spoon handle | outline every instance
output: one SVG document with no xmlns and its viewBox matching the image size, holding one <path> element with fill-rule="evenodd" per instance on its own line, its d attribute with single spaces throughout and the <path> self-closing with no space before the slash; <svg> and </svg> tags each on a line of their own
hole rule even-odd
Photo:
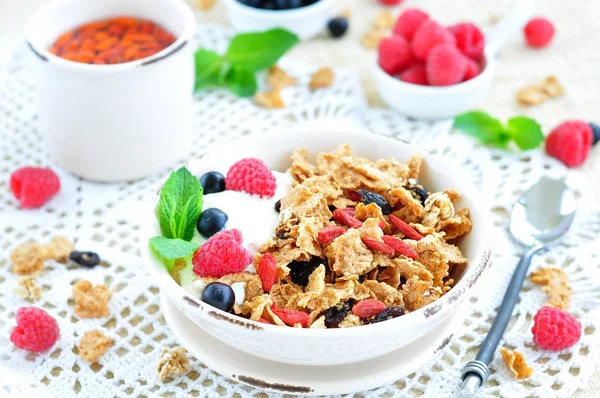
<svg viewBox="0 0 600 398">
<path fill-rule="evenodd" d="M 492 360 L 497 347 L 502 337 L 510 319 L 533 256 L 543 246 L 534 246 L 525 252 L 522 256 L 514 272 L 497 315 L 492 326 L 480 348 L 475 360 L 467 363 L 463 369 L 462 375 L 464 380 L 463 389 L 471 390 L 472 394 L 486 380 L 489 375 L 488 365 Z"/>
</svg>

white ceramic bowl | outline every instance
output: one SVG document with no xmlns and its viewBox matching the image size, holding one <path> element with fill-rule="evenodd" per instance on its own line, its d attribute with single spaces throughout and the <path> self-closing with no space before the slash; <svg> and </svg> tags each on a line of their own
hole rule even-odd
<svg viewBox="0 0 600 398">
<path fill-rule="evenodd" d="M 225 0 L 229 19 L 235 29 L 241 32 L 260 31 L 278 27 L 284 28 L 298 35 L 300 39 L 304 40 L 309 39 L 315 36 L 325 29 L 327 22 L 334 17 L 335 7 L 338 0 L 321 0 L 309 6 L 288 10 L 265 10 L 252 7 L 243 4 L 237 0 Z"/>
<path fill-rule="evenodd" d="M 192 11 L 182 0 L 53 0 L 41 7 L 29 20 L 26 29 L 26 41 L 38 59 L 39 115 L 39 128 L 47 151 L 54 160 L 71 172 L 88 179 L 103 181 L 120 181 L 136 179 L 169 167 L 184 159 L 192 140 L 192 112 L 194 79 L 193 40 L 196 24 Z M 59 35 L 86 22 L 122 15 L 148 19 L 161 25 L 178 37 L 170 47 L 150 57 L 132 62 L 113 65 L 93 65 L 69 61 L 58 57 L 47 51 Z"/>
<path fill-rule="evenodd" d="M 162 264 L 148 248 L 148 239 L 161 234 L 154 210 L 158 197 L 153 197 L 144 213 L 140 233 L 140 248 L 145 265 L 161 289 L 184 314 L 214 337 L 235 348 L 253 355 L 279 362 L 304 365 L 327 365 L 352 363 L 382 355 L 405 346 L 439 325 L 466 299 L 490 260 L 491 221 L 486 202 L 465 174 L 438 157 L 432 156 L 417 148 L 393 139 L 373 134 L 359 128 L 330 123 L 321 122 L 249 136 L 208 150 L 206 156 L 193 160 L 188 166 L 193 173 L 207 169 L 216 164 L 232 164 L 241 158 L 252 156 L 260 158 L 272 169 L 284 172 L 290 165 L 289 156 L 295 148 L 307 148 L 314 158 L 318 152 L 333 150 L 343 143 L 350 144 L 355 154 L 374 160 L 392 156 L 401 161 L 407 161 L 414 153 L 424 153 L 426 161 L 420 181 L 432 191 L 454 188 L 463 195 L 458 206 L 471 208 L 473 231 L 458 244 L 470 262 L 454 288 L 440 299 L 416 311 L 395 319 L 375 324 L 343 329 L 297 329 L 257 323 L 220 311 L 191 296 L 172 279 Z"/>
</svg>

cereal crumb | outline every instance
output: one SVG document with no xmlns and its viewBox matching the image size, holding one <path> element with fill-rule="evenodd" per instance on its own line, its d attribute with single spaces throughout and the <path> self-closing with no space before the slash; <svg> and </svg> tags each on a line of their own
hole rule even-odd
<svg viewBox="0 0 600 398">
<path fill-rule="evenodd" d="M 324 88 L 329 87 L 333 84 L 334 80 L 334 72 L 331 68 L 325 67 L 320 69 L 314 73 L 310 82 L 309 86 L 311 90 L 315 90 L 319 88 Z"/>
<path fill-rule="evenodd" d="M 51 239 L 51 241 L 43 247 L 43 255 L 44 259 L 53 259 L 59 261 L 66 261 L 69 256 L 69 254 L 75 250 L 74 244 L 66 238 L 62 236 L 56 236 Z"/>
<path fill-rule="evenodd" d="M 206 11 L 207 10 L 211 9 L 216 4 L 216 0 L 197 0 L 198 7 L 201 9 Z"/>
<path fill-rule="evenodd" d="M 270 109 L 280 109 L 285 108 L 285 104 L 281 96 L 280 91 L 277 87 L 274 90 L 257 93 L 255 96 L 255 100 L 256 104 L 265 108 Z"/>
<path fill-rule="evenodd" d="M 366 32 L 363 36 L 361 40 L 362 46 L 367 49 L 374 49 L 378 47 L 380 42 L 382 38 L 386 35 L 387 31 L 386 29 L 377 28 L 375 27 Z"/>
<path fill-rule="evenodd" d="M 518 379 L 523 379 L 527 378 L 532 375 L 533 369 L 525 362 L 525 358 L 521 353 L 517 351 L 513 351 L 502 348 L 500 348 L 500 352 L 505 363 L 512 374 L 513 378 Z"/>
<path fill-rule="evenodd" d="M 541 88 L 547 95 L 553 98 L 559 97 L 563 94 L 564 90 L 556 77 L 551 75 L 552 76 L 548 76 L 542 81 Z"/>
<path fill-rule="evenodd" d="M 43 249 L 37 242 L 29 242 L 20 245 L 13 249 L 10 255 L 10 259 L 13 264 L 13 272 L 19 275 L 36 275 L 40 273 L 44 266 Z"/>
<path fill-rule="evenodd" d="M 518 102 L 522 105 L 538 105 L 546 101 L 548 97 L 544 90 L 538 86 L 529 86 L 519 90 L 517 94 L 517 98 Z"/>
<path fill-rule="evenodd" d="M 291 76 L 284 70 L 280 68 L 276 65 L 275 65 L 270 68 L 269 73 L 267 78 L 267 82 L 275 89 L 279 89 L 284 87 L 296 85 L 296 79 Z"/>
<path fill-rule="evenodd" d="M 189 362 L 186 356 L 186 350 L 179 346 L 178 348 L 171 350 L 164 349 L 160 359 L 158 367 L 159 377 L 162 382 L 164 382 L 169 378 L 176 375 L 188 373 L 189 369 Z"/>
<path fill-rule="evenodd" d="M 78 347 L 79 355 L 85 360 L 91 363 L 95 363 L 110 347 L 113 343 L 113 339 L 106 336 L 98 330 L 86 332 L 81 339 Z"/>
<path fill-rule="evenodd" d="M 73 286 L 73 296 L 76 304 L 75 313 L 82 318 L 99 318 L 108 316 L 109 312 L 108 303 L 112 294 L 105 285 L 98 285 L 94 287 L 91 282 L 84 280 L 78 280 Z"/>
<path fill-rule="evenodd" d="M 34 277 L 28 276 L 23 276 L 18 279 L 17 284 L 15 288 L 15 292 L 20 298 L 25 299 L 31 302 L 35 302 L 41 297 L 42 291 L 36 281 Z"/>
<path fill-rule="evenodd" d="M 568 282 L 568 276 L 562 269 L 554 268 L 542 268 L 530 274 L 531 276 L 531 281 L 537 284 L 543 285 L 542 290 L 548 294 L 549 298 L 547 305 L 558 308 L 562 310 L 567 310 L 570 306 L 572 290 Z"/>
<path fill-rule="evenodd" d="M 378 28 L 386 29 L 390 29 L 394 26 L 396 19 L 390 11 L 386 10 L 385 11 L 381 11 L 377 16 L 374 22 L 374 26 Z"/>
</svg>

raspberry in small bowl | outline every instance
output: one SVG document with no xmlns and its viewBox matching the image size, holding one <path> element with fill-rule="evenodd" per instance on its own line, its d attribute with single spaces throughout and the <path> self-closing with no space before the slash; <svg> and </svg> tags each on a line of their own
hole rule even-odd
<svg viewBox="0 0 600 398">
<path fill-rule="evenodd" d="M 335 13 L 337 0 L 225 0 L 229 19 L 235 29 L 242 32 L 261 31 L 272 28 L 284 28 L 294 33 L 302 40 L 310 39 L 324 30 Z"/>
</svg>

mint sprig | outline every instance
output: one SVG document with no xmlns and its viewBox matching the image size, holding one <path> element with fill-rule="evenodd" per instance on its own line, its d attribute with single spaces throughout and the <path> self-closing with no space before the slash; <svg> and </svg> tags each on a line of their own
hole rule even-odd
<svg viewBox="0 0 600 398">
<path fill-rule="evenodd" d="M 213 51 L 205 49 L 199 49 L 195 55 L 195 62 L 196 78 L 195 87 L 196 91 L 209 86 L 225 87 L 240 97 L 251 97 L 256 93 L 258 86 L 256 78 L 256 72 L 266 69 L 272 66 L 287 52 L 299 42 L 299 38 L 294 34 L 284 29 L 277 28 L 262 32 L 258 32 L 239 34 L 232 39 L 228 49 L 223 56 Z"/>
<path fill-rule="evenodd" d="M 482 111 L 470 111 L 456 117 L 454 121 L 454 129 L 460 130 L 479 140 L 482 144 L 506 149 L 511 141 L 515 143 L 519 149 L 524 150 L 534 149 L 540 146 L 544 140 L 544 138 L 541 127 L 535 120 L 524 116 L 516 116 L 509 119 L 505 125 L 498 119 Z"/>
<path fill-rule="evenodd" d="M 153 251 L 162 258 L 169 271 L 172 271 L 175 264 L 175 260 L 189 258 L 196 250 L 200 246 L 198 243 L 185 241 L 181 239 L 169 239 L 161 236 L 157 236 L 150 239 L 149 244 Z"/>
<path fill-rule="evenodd" d="M 189 241 L 193 238 L 196 224 L 202 210 L 203 196 L 203 190 L 199 180 L 184 167 L 172 173 L 164 185 L 161 191 L 160 198 L 157 208 L 157 214 L 162 233 L 165 238 L 174 239 L 181 239 L 185 241 Z"/>
</svg>

